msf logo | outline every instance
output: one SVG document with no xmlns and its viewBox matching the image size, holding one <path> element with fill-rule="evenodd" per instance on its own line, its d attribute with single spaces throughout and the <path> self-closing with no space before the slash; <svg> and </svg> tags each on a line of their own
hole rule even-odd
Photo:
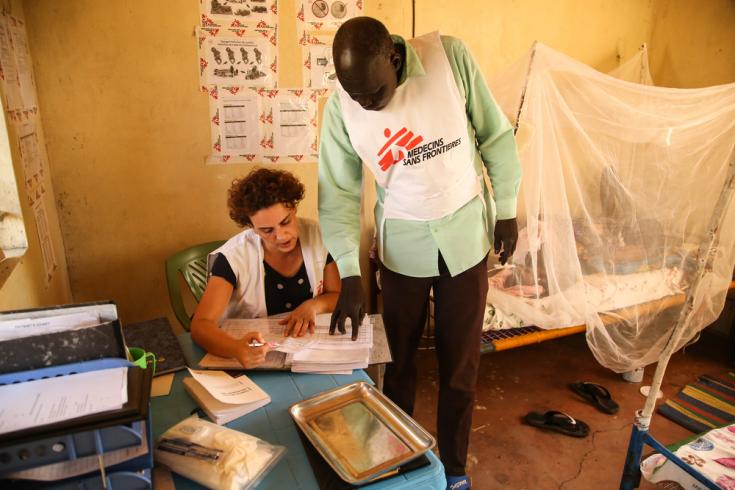
<svg viewBox="0 0 735 490">
<path fill-rule="evenodd" d="M 415 136 L 413 132 L 404 127 L 392 135 L 390 129 L 386 128 L 383 135 L 388 139 L 378 153 L 378 157 L 381 157 L 379 164 L 382 171 L 387 171 L 391 166 L 405 158 L 410 150 L 411 150 L 423 141 L 423 136 Z"/>
</svg>

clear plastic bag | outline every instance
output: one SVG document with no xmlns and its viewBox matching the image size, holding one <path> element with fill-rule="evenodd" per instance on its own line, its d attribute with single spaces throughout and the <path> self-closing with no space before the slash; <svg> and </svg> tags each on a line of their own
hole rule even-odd
<svg viewBox="0 0 735 490">
<path fill-rule="evenodd" d="M 286 452 L 286 447 L 273 445 L 255 437 L 192 416 L 178 423 L 163 434 L 157 445 L 155 452 L 155 460 L 175 472 L 209 488 L 217 490 L 246 490 L 255 488 Z"/>
</svg>

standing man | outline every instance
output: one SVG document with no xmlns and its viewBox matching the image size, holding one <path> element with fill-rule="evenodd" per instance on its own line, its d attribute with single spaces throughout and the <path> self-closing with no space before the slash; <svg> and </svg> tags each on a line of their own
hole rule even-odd
<svg viewBox="0 0 735 490">
<path fill-rule="evenodd" d="M 408 40 L 389 34 L 382 22 L 363 16 L 343 23 L 335 37 L 332 51 L 339 84 L 324 108 L 319 159 L 319 209 L 323 238 L 341 273 L 342 287 L 329 331 L 345 332 L 344 319 L 351 318 L 353 340 L 365 309 L 359 265 L 361 183 L 363 163 L 374 174 L 377 184 L 376 223 L 384 307 L 383 317 L 394 362 L 387 367 L 383 392 L 409 414 L 413 413 L 416 384 L 415 354 L 425 322 L 431 288 L 435 298 L 436 346 L 440 376 L 437 429 L 440 454 L 447 476 L 447 490 L 465 490 L 471 487 L 465 469 L 480 356 L 480 339 L 487 289 L 486 258 L 492 243 L 503 264 L 513 253 L 517 239 L 516 200 L 521 174 L 512 128 L 494 101 L 475 62 L 461 40 L 435 33 Z M 492 201 L 483 179 L 482 166 L 486 168 L 494 189 Z"/>
</svg>

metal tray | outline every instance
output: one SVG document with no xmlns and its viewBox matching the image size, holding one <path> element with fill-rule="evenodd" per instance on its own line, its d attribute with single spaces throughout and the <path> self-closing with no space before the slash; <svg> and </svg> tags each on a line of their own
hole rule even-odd
<svg viewBox="0 0 735 490">
<path fill-rule="evenodd" d="M 370 481 L 398 466 L 421 455 L 435 446 L 435 439 L 382 393 L 366 382 L 357 382 L 338 387 L 297 403 L 290 408 L 291 415 L 302 431 L 327 462 L 344 481 L 359 485 Z"/>
</svg>

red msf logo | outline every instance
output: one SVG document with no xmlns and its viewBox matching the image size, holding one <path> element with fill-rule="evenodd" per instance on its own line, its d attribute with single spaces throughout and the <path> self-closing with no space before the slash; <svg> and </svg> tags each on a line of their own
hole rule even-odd
<svg viewBox="0 0 735 490">
<path fill-rule="evenodd" d="M 384 131 L 384 135 L 388 139 L 385 144 L 378 153 L 378 157 L 382 157 L 379 163 L 381 170 L 386 171 L 393 165 L 406 157 L 407 153 L 423 141 L 423 136 L 418 136 L 414 137 L 414 133 L 404 127 L 391 136 L 391 131 L 387 127 Z"/>
</svg>

